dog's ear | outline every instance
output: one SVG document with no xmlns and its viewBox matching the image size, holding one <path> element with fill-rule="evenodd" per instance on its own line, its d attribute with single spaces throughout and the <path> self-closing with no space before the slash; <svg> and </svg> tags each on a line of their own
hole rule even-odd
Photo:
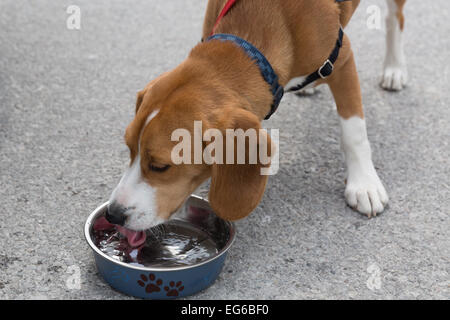
<svg viewBox="0 0 450 320">
<path fill-rule="evenodd" d="M 266 131 L 261 129 L 260 121 L 255 115 L 248 111 L 242 109 L 234 108 L 230 111 L 221 113 L 229 118 L 219 123 L 220 128 L 224 136 L 223 151 L 223 164 L 212 164 L 211 184 L 209 194 L 210 205 L 217 215 L 226 220 L 233 221 L 246 217 L 257 207 L 263 195 L 268 177 L 267 175 L 262 175 L 261 169 L 270 167 L 270 156 L 274 152 L 271 140 Z M 235 132 L 240 129 L 248 133 L 253 130 L 256 135 L 256 141 L 246 137 L 242 148 L 239 147 L 237 137 L 230 139 L 226 139 L 226 129 L 231 129 Z M 245 164 L 239 164 L 238 160 L 239 152 L 245 152 Z M 227 160 L 227 156 L 229 160 L 233 159 L 232 164 Z M 230 152 L 234 152 L 230 158 Z M 242 154 L 240 163 L 242 163 Z M 256 153 L 256 160 L 254 156 Z"/>
<path fill-rule="evenodd" d="M 167 72 L 166 72 L 162 74 L 148 83 L 145 88 L 137 93 L 136 106 L 136 111 L 135 109 L 136 115 L 141 106 L 144 99 L 145 94 L 153 87 L 155 83 L 164 77 L 169 73 Z"/>
</svg>

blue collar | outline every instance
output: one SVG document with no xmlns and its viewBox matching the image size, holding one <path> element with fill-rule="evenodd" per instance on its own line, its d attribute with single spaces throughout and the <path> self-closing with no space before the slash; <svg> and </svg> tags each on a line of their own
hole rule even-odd
<svg viewBox="0 0 450 320">
<path fill-rule="evenodd" d="M 216 34 L 209 37 L 206 41 L 215 40 L 228 41 L 232 41 L 244 50 L 252 60 L 254 60 L 260 69 L 262 75 L 266 82 L 270 85 L 273 97 L 273 103 L 271 109 L 269 113 L 265 118 L 267 121 L 277 109 L 283 96 L 284 92 L 284 88 L 279 84 L 277 76 L 269 62 L 260 51 L 251 44 L 243 39 L 231 34 Z"/>
</svg>

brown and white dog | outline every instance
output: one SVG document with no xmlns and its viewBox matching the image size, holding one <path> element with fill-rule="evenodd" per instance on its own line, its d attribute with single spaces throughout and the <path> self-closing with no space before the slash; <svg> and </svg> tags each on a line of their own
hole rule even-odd
<svg viewBox="0 0 450 320">
<path fill-rule="evenodd" d="M 190 194 L 207 179 L 211 178 L 209 198 L 212 207 L 219 216 L 229 220 L 237 220 L 250 214 L 262 199 L 268 177 L 260 174 L 261 164 L 174 164 L 170 153 L 177 142 L 171 141 L 171 133 L 180 127 L 194 132 L 194 121 L 202 121 L 203 128 L 234 129 L 261 128 L 261 122 L 269 111 L 273 100 L 272 95 L 257 66 L 242 49 L 230 42 L 210 41 L 198 44 L 178 67 L 150 82 L 137 96 L 136 116 L 126 130 L 125 139 L 130 151 L 130 165 L 112 194 L 107 218 L 110 222 L 122 225 L 131 230 L 143 230 L 168 220 Z M 333 0 L 241 0 L 221 22 L 216 32 L 236 35 L 251 43 L 262 52 L 272 65 L 279 78 L 280 84 L 286 88 L 294 85 L 319 68 L 327 58 L 335 45 L 340 26 L 345 27 L 359 4 L 359 0 L 337 3 Z M 349 39 L 345 35 L 343 45 L 331 76 L 317 82 L 313 85 L 328 84 L 335 100 L 342 130 L 342 146 L 348 171 L 345 192 L 345 198 L 349 206 L 370 217 L 382 212 L 388 201 L 388 196 L 371 160 L 371 150 L 367 136 L 359 80 Z M 402 32 L 404 25 L 402 10 L 406 0 L 387 0 L 389 11 L 387 21 L 387 50 L 381 86 L 389 90 L 401 90 L 406 82 L 407 75 L 402 45 Z M 226 0 L 209 0 L 204 25 L 203 38 L 208 37 Z M 269 138 L 257 143 L 271 144 Z"/>
</svg>

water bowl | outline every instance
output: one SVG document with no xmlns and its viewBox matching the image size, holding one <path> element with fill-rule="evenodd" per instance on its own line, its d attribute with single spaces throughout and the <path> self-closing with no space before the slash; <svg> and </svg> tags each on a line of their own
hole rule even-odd
<svg viewBox="0 0 450 320">
<path fill-rule="evenodd" d="M 84 231 L 86 240 L 93 251 L 97 267 L 99 272 L 107 283 L 117 290 L 128 295 L 148 299 L 168 299 L 188 296 L 198 292 L 210 286 L 220 274 L 228 252 L 235 238 L 235 227 L 233 223 L 224 220 L 215 215 L 209 205 L 208 201 L 200 197 L 191 195 L 173 219 L 159 226 L 146 231 L 147 235 L 146 244 L 138 248 L 121 251 L 121 242 L 126 241 L 117 234 L 109 235 L 108 241 L 100 239 L 99 232 L 93 229 L 95 222 L 103 217 L 107 210 L 108 201 L 101 205 L 90 214 L 86 222 Z"/>
</svg>

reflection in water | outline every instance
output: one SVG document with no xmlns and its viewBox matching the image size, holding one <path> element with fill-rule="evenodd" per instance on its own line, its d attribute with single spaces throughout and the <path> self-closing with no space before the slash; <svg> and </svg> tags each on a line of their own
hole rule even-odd
<svg viewBox="0 0 450 320">
<path fill-rule="evenodd" d="M 113 228 L 106 230 L 94 231 L 94 243 L 100 250 L 109 256 L 120 261 L 140 266 L 153 267 L 168 267 L 192 265 L 199 262 L 204 261 L 218 253 L 218 244 L 205 232 L 181 220 L 171 220 L 171 221 L 147 231 L 147 238 L 145 243 L 137 248 L 133 248 L 128 245 L 127 239 L 123 237 Z"/>
</svg>

